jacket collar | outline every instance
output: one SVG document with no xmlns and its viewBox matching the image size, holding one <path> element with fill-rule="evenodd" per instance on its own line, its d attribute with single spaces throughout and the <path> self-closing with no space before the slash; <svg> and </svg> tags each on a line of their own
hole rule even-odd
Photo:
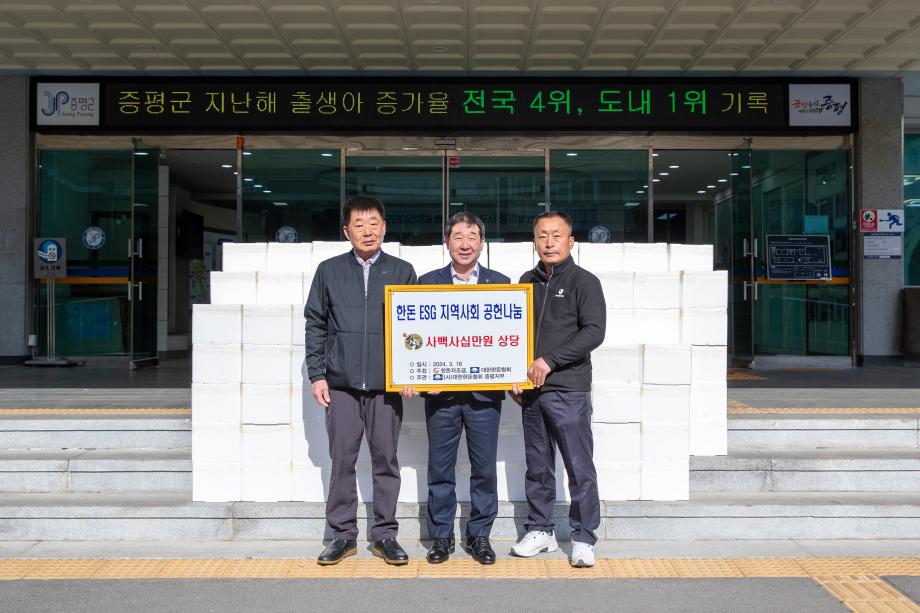
<svg viewBox="0 0 920 613">
<path fill-rule="evenodd" d="M 560 275 L 565 273 L 575 266 L 573 258 L 570 254 L 566 259 L 553 267 L 553 277 L 557 277 Z M 549 276 L 546 274 L 545 267 L 542 261 L 541 261 L 533 268 L 538 277 L 544 280 L 548 280 Z"/>
</svg>

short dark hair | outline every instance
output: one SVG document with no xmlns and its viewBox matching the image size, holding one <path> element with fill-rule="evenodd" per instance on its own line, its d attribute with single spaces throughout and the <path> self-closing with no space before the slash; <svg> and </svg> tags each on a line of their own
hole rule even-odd
<svg viewBox="0 0 920 613">
<path fill-rule="evenodd" d="M 453 227 L 458 224 L 463 224 L 474 225 L 478 228 L 481 240 L 485 240 L 485 233 L 484 224 L 480 218 L 474 214 L 467 211 L 461 211 L 451 216 L 447 222 L 445 232 L 445 238 L 449 238 L 452 232 Z"/>
<path fill-rule="evenodd" d="M 380 215 L 381 219 L 385 219 L 385 212 L 383 204 L 375 198 L 369 196 L 359 195 L 351 198 L 346 201 L 342 207 L 341 213 L 343 225 L 348 225 L 352 212 L 359 211 L 375 211 Z"/>
<path fill-rule="evenodd" d="M 563 211 L 546 211 L 539 214 L 534 218 L 533 224 L 534 230 L 539 220 L 550 218 L 559 218 L 569 227 L 571 235 L 573 232 L 573 222 L 571 217 Z"/>
</svg>

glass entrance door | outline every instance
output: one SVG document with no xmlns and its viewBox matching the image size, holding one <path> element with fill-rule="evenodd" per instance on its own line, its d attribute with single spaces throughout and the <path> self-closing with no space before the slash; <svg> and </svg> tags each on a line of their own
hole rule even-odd
<svg viewBox="0 0 920 613">
<path fill-rule="evenodd" d="M 129 265 L 129 281 L 128 296 L 131 327 L 129 339 L 130 368 L 156 365 L 158 361 L 157 354 L 157 244 L 159 185 L 159 171 L 158 150 L 143 147 L 136 143 L 133 152 L 131 190 L 131 236 L 128 247 Z"/>
<path fill-rule="evenodd" d="M 730 308 L 731 352 L 733 365 L 746 368 L 752 366 L 754 359 L 754 304 L 758 298 L 758 288 L 755 276 L 754 260 L 757 247 L 753 230 L 751 185 L 752 181 L 752 150 L 748 147 L 730 152 L 731 158 L 731 265 L 729 274 L 730 294 Z"/>
<path fill-rule="evenodd" d="M 526 242 L 533 238 L 532 223 L 534 216 L 546 209 L 545 156 L 523 155 L 496 155 L 492 156 L 464 155 L 459 152 L 448 152 L 445 168 L 446 185 L 445 218 L 461 211 L 469 211 L 481 218 L 485 224 L 487 241 Z"/>
</svg>

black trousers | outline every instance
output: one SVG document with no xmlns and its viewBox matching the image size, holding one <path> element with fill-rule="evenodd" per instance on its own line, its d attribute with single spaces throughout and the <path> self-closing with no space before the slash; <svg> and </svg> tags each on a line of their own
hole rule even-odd
<svg viewBox="0 0 920 613">
<path fill-rule="evenodd" d="M 466 529 L 466 536 L 489 536 L 498 508 L 496 462 L 501 403 L 477 400 L 469 393 L 455 394 L 446 401 L 430 397 L 426 399 L 426 419 L 429 445 L 428 464 L 428 506 L 427 525 L 430 538 L 453 538 L 457 505 L 456 490 L 456 462 L 461 433 L 465 430 L 471 467 L 470 487 L 471 505 L 470 517 Z"/>
<path fill-rule="evenodd" d="M 597 540 L 596 531 L 600 524 L 600 507 L 595 466 L 593 460 L 593 439 L 591 427 L 592 406 L 589 392 L 571 392 L 550 391 L 546 392 L 529 392 L 524 395 L 522 422 L 524 434 L 526 463 L 525 492 L 530 507 L 525 529 L 553 532 L 554 524 L 552 515 L 556 497 L 555 453 L 558 445 L 568 476 L 571 501 L 569 519 L 572 540 L 593 545 Z"/>
<path fill-rule="evenodd" d="M 397 393 L 370 392 L 330 389 L 330 406 L 325 410 L 331 462 L 331 473 L 326 508 L 326 518 L 335 538 L 354 540 L 358 537 L 357 520 L 358 498 L 357 494 L 356 465 L 362 438 L 366 436 L 372 461 L 374 520 L 370 533 L 374 541 L 397 536 L 396 506 L 401 484 L 397 452 L 397 444 L 402 421 L 402 399 Z"/>
</svg>

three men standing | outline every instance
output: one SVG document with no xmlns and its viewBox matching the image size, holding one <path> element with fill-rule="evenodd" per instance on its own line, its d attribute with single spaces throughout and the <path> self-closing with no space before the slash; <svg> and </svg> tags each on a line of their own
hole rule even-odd
<svg viewBox="0 0 920 613">
<path fill-rule="evenodd" d="M 428 532 L 433 544 L 426 557 L 430 563 L 444 563 L 455 550 L 454 525 L 457 505 L 455 468 L 461 432 L 465 430 L 471 467 L 470 487 L 471 509 L 467 525 L 465 546 L 474 559 L 483 564 L 494 564 L 496 557 L 489 540 L 490 531 L 498 509 L 496 463 L 499 425 L 504 392 L 455 392 L 429 393 L 424 401 L 428 436 Z M 451 261 L 447 266 L 421 275 L 419 284 L 446 284 L 461 285 L 511 282 L 505 275 L 481 266 L 478 261 L 485 243 L 484 223 L 472 213 L 460 212 L 449 218 L 445 238 Z"/>
<path fill-rule="evenodd" d="M 331 474 L 326 506 L 326 517 L 334 538 L 317 559 L 320 564 L 335 564 L 357 552 L 357 507 L 356 464 L 362 438 L 366 436 L 372 461 L 374 517 L 371 533 L 374 554 L 391 564 L 406 564 L 409 558 L 396 539 L 398 524 L 395 516 L 400 484 L 400 471 L 397 458 L 397 444 L 402 421 L 402 398 L 397 393 L 385 393 L 383 322 L 384 286 L 390 284 L 414 284 L 417 276 L 409 263 L 385 253 L 380 249 L 386 232 L 383 204 L 372 197 L 355 197 L 345 202 L 342 212 L 345 236 L 352 243 L 352 251 L 321 262 L 318 266 L 305 308 L 306 330 L 305 342 L 306 364 L 314 400 L 324 408 L 331 461 Z"/>
</svg>

